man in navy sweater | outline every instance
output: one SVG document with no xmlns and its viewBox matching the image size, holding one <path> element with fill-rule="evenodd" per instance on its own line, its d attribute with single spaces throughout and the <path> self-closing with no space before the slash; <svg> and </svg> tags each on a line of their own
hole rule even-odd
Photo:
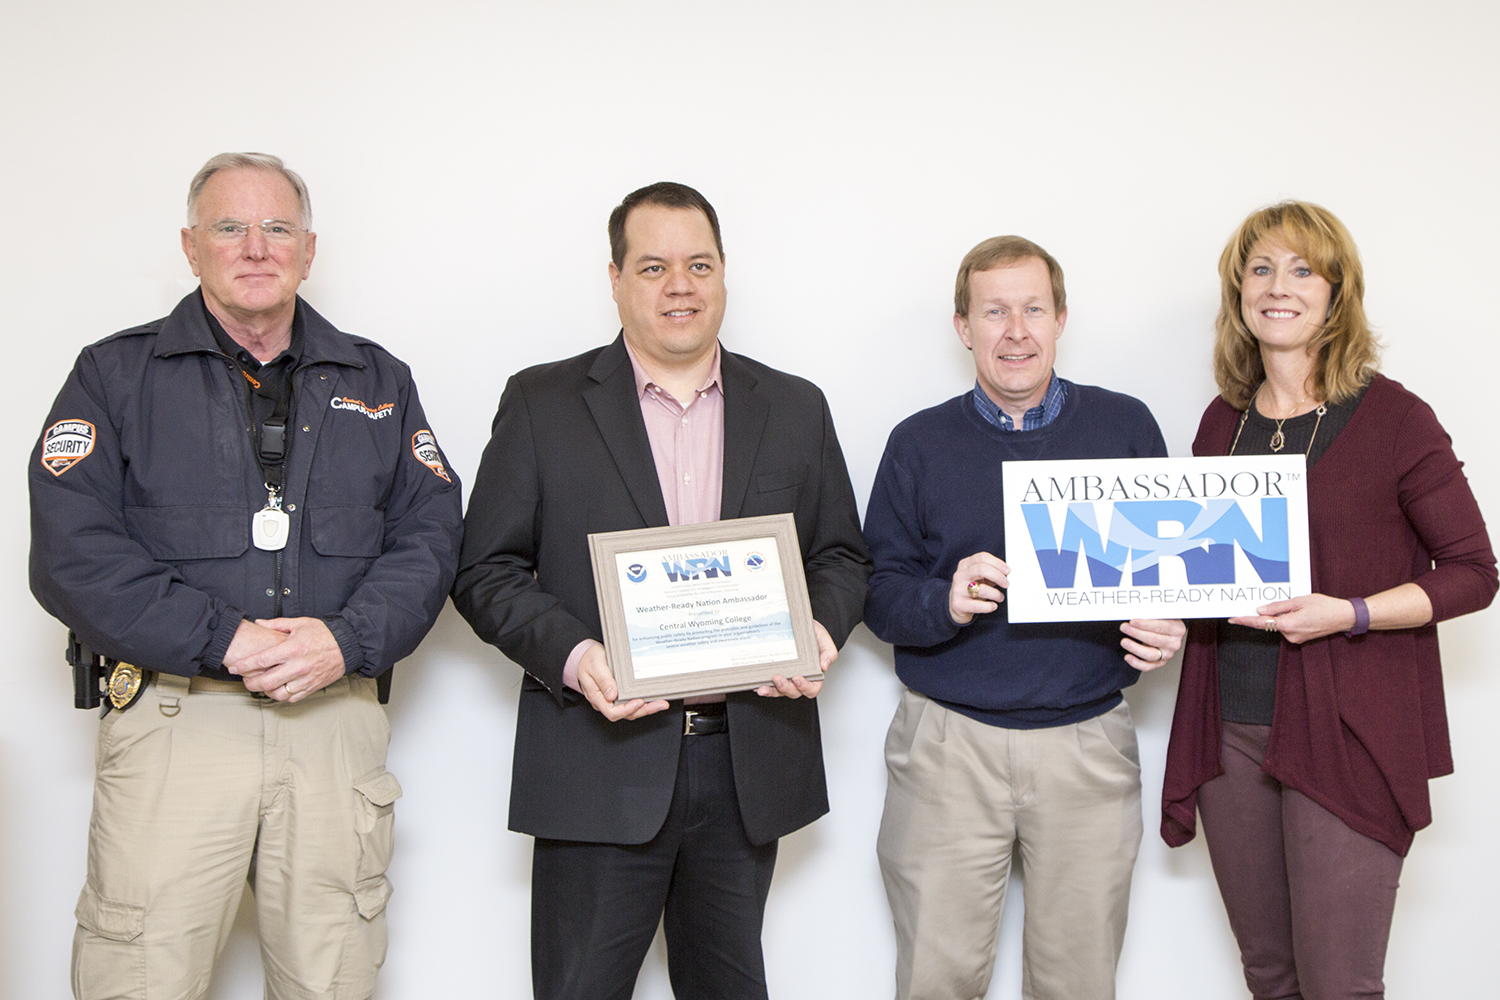
<svg viewBox="0 0 1500 1000">
<path fill-rule="evenodd" d="M 1003 605 L 1009 570 L 1002 558 L 1001 467 L 1008 460 L 1165 457 L 1163 436 L 1146 406 L 1135 398 L 1057 378 L 1052 368 L 1067 316 L 1062 270 L 1046 250 L 1019 236 L 987 239 L 965 255 L 956 281 L 954 325 L 976 363 L 974 391 L 913 415 L 893 430 L 875 481 L 863 532 L 876 562 L 864 617 L 873 633 L 896 646 L 896 672 L 907 688 L 887 736 L 888 789 L 878 843 L 879 859 L 897 930 L 897 999 L 982 997 L 988 989 L 1011 860 L 1019 852 L 1025 875 L 1023 994 L 1029 1000 L 1111 998 L 1125 927 L 1131 875 L 1142 834 L 1139 763 L 1133 726 L 1120 690 L 1173 656 L 1186 632 L 1180 621 L 1011 624 Z"/>
</svg>

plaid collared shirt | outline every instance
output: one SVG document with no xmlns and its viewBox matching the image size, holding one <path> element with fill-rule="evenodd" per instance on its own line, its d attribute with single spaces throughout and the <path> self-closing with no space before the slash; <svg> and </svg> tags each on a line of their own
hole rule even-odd
<svg viewBox="0 0 1500 1000">
<path fill-rule="evenodd" d="M 1066 400 L 1068 383 L 1053 374 L 1043 399 L 1039 405 L 1028 410 L 1023 416 L 1020 431 L 1031 431 L 1048 425 L 1058 416 Z M 973 392 L 973 400 L 977 410 L 991 424 L 1004 431 L 1012 432 L 1017 430 L 1011 417 L 1002 411 L 988 396 L 977 380 Z"/>
</svg>

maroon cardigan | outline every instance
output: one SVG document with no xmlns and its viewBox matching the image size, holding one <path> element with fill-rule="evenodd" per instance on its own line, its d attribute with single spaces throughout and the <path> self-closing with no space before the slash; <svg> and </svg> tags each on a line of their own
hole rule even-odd
<svg viewBox="0 0 1500 1000">
<path fill-rule="evenodd" d="M 1279 781 L 1309 796 L 1352 828 L 1405 856 L 1415 831 L 1431 823 L 1428 779 L 1453 772 L 1435 623 L 1487 607 L 1497 591 L 1496 562 L 1480 512 L 1446 434 L 1430 408 L 1396 382 L 1377 375 L 1341 433 L 1307 475 L 1313 592 L 1338 597 L 1368 596 L 1409 581 L 1417 583 L 1432 600 L 1433 622 L 1419 628 L 1369 632 L 1352 640 L 1341 632 L 1302 644 L 1281 642 L 1272 730 L 1263 769 Z M 1214 619 L 1191 622 L 1167 756 L 1161 834 L 1169 846 L 1181 846 L 1195 835 L 1197 788 L 1222 773 L 1220 708 Z M 1205 410 L 1193 448 L 1194 455 L 1225 455 L 1241 415 L 1219 397 Z"/>
</svg>

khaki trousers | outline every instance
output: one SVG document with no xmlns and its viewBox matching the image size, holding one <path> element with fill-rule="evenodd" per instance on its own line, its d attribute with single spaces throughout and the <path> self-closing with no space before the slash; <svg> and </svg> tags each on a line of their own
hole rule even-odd
<svg viewBox="0 0 1500 1000">
<path fill-rule="evenodd" d="M 391 855 L 392 805 L 401 788 L 384 766 L 390 729 L 371 679 L 345 677 L 293 706 L 243 693 L 187 691 L 187 679 L 161 674 L 129 710 L 107 714 L 99 728 L 87 878 L 78 905 L 71 978 L 77 1000 L 195 1000 L 205 994 L 216 958 L 225 944 L 247 882 L 254 892 L 267 998 L 274 1000 L 366 1000 L 386 950 L 384 908 L 391 889 L 384 875 Z"/>
<path fill-rule="evenodd" d="M 1124 935 L 1132 871 L 1142 835 L 1139 756 L 1128 707 L 1123 703 L 1104 715 L 1073 725 L 1031 730 L 996 728 L 949 710 L 919 694 L 905 692 L 885 741 L 888 786 L 877 849 L 897 936 L 896 996 L 901 1000 L 977 1000 L 987 993 L 994 966 L 1000 921 L 1012 860 L 1018 852 L 1024 876 L 1023 995 L 1028 1000 L 1110 1000 Z"/>
</svg>

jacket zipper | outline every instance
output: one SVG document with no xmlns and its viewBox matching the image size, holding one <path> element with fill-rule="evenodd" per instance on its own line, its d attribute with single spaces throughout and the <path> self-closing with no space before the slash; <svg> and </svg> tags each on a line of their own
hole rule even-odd
<svg viewBox="0 0 1500 1000">
<path fill-rule="evenodd" d="M 255 422 L 252 393 L 248 384 L 242 377 L 239 381 L 242 387 L 246 416 L 250 422 L 247 428 L 252 459 L 259 469 L 258 443 L 255 433 Z M 274 551 L 273 598 L 272 618 L 280 618 L 282 614 L 282 593 L 283 549 Z M 295 370 L 288 381 L 288 390 L 290 397 L 288 405 L 289 429 L 284 447 L 290 452 L 290 426 L 295 399 L 294 380 Z M 233 375 L 240 374 L 241 370 L 233 358 L 220 352 L 216 352 L 225 362 L 233 381 Z M 283 498 L 285 488 L 283 483 Z"/>
<path fill-rule="evenodd" d="M 296 379 L 300 369 L 300 365 L 293 367 L 287 376 L 287 424 L 284 439 L 282 465 L 283 470 L 281 487 L 283 510 L 286 504 L 286 484 L 289 458 L 295 426 Z M 283 556 L 285 551 L 284 547 L 275 551 L 274 571 L 273 617 L 280 618 L 283 614 L 282 600 L 283 596 Z"/>
</svg>

